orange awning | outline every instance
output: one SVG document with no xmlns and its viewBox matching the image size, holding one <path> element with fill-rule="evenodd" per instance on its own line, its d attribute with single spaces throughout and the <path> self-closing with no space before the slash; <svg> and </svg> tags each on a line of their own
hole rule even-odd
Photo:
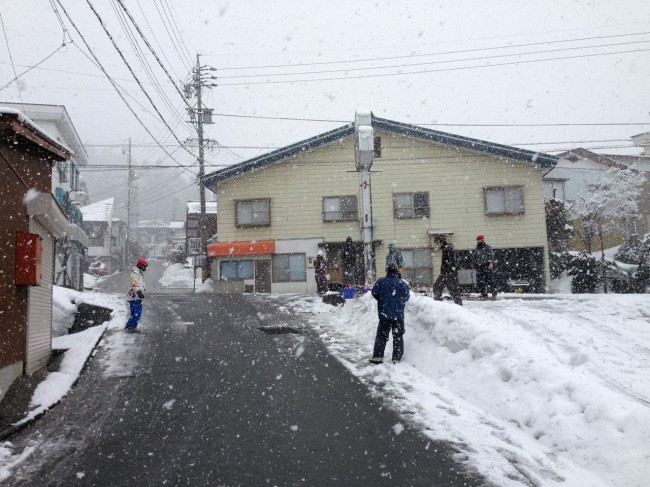
<svg viewBox="0 0 650 487">
<path fill-rule="evenodd" d="M 223 242 L 219 242 L 208 245 L 207 252 L 208 257 L 235 256 L 241 256 L 261 254 L 270 254 L 274 253 L 275 247 L 275 242 L 272 240 L 262 240 L 258 241 Z"/>
</svg>

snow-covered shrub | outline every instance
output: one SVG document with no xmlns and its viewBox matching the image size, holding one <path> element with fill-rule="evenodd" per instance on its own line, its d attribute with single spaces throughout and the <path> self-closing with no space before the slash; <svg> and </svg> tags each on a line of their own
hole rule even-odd
<svg viewBox="0 0 650 487">
<path fill-rule="evenodd" d="M 614 256 L 615 260 L 625 263 L 638 265 L 640 263 L 642 256 L 642 240 L 638 234 L 631 234 L 621 246 L 618 251 Z"/>
<path fill-rule="evenodd" d="M 595 258 L 584 251 L 578 255 L 573 257 L 569 263 L 568 272 L 568 276 L 573 276 L 572 285 L 572 293 L 594 293 L 599 281 L 599 265 Z"/>
</svg>

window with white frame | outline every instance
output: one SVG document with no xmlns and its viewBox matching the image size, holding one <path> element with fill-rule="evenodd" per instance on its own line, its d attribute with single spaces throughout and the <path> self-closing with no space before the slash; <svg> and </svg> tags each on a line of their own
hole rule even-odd
<svg viewBox="0 0 650 487">
<path fill-rule="evenodd" d="M 306 259 L 305 254 L 279 254 L 273 255 L 272 266 L 272 270 L 273 282 L 302 282 L 306 281 Z"/>
<path fill-rule="evenodd" d="M 235 280 L 254 279 L 254 268 L 252 260 L 235 260 L 231 261 L 220 261 L 220 280 Z"/>
<path fill-rule="evenodd" d="M 431 251 L 427 248 L 422 249 L 402 250 L 404 265 L 402 272 L 402 278 L 408 281 L 413 286 L 430 286 L 433 281 L 433 268 L 431 258 Z"/>
<path fill-rule="evenodd" d="M 524 198 L 523 187 L 519 186 L 514 186 L 510 187 L 495 187 L 485 188 L 485 215 L 515 215 L 524 213 Z"/>
<path fill-rule="evenodd" d="M 270 225 L 270 199 L 257 199 L 255 200 L 240 200 L 236 201 L 236 225 L 240 227 L 251 226 L 266 226 Z"/>
<path fill-rule="evenodd" d="M 357 204 L 357 195 L 348 195 L 344 196 L 323 197 L 323 221 L 327 222 L 346 221 L 352 221 L 356 220 L 358 215 Z"/>
<path fill-rule="evenodd" d="M 396 193 L 393 195 L 394 215 L 395 219 L 424 218 L 429 218 L 429 192 L 413 192 L 411 193 Z"/>
</svg>

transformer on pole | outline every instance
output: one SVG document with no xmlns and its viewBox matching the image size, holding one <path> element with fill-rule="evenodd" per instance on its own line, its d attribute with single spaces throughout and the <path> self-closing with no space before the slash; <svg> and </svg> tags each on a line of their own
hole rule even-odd
<svg viewBox="0 0 650 487">
<path fill-rule="evenodd" d="M 355 163 L 356 169 L 360 174 L 360 189 L 362 214 L 361 221 L 361 233 L 364 249 L 364 257 L 365 279 L 366 284 L 372 284 L 375 278 L 373 264 L 373 247 L 372 243 L 373 239 L 372 210 L 370 170 L 373 162 L 374 148 L 374 138 L 370 112 L 355 112 Z"/>
</svg>

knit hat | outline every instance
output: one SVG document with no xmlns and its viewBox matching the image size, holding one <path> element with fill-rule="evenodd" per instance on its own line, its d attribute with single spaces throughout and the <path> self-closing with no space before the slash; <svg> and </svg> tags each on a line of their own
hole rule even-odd
<svg viewBox="0 0 650 487">
<path fill-rule="evenodd" d="M 477 240 L 485 240 L 485 236 L 482 234 L 481 234 L 477 236 L 476 239 Z"/>
<path fill-rule="evenodd" d="M 390 242 L 388 245 L 389 248 L 395 247 L 396 246 L 395 242 Z"/>
</svg>

